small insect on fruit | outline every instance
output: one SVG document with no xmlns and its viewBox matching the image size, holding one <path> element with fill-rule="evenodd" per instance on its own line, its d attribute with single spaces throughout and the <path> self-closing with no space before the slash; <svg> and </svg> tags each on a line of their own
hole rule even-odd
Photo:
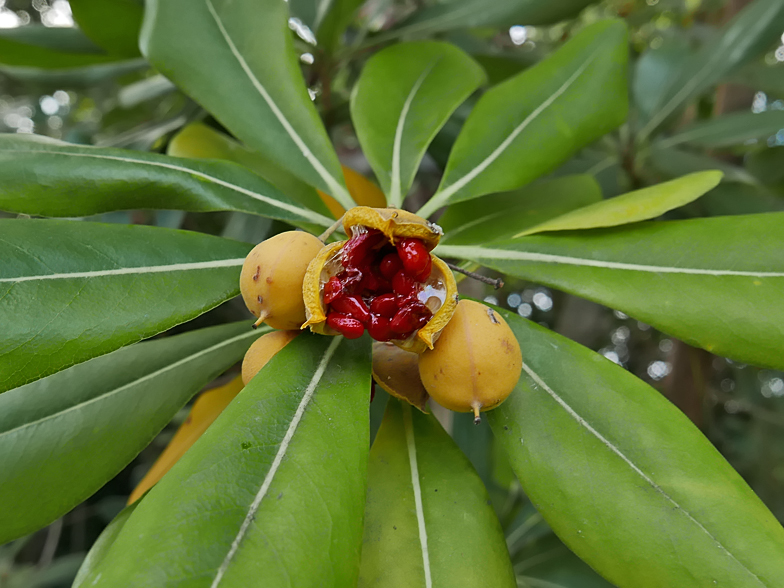
<svg viewBox="0 0 784 588">
<path fill-rule="evenodd" d="M 433 349 L 425 351 L 419 358 L 419 371 L 422 382 L 430 396 L 443 407 L 459 412 L 473 412 L 478 424 L 480 411 L 492 409 L 505 400 L 516 386 L 522 370 L 522 357 L 519 345 L 512 331 L 501 316 L 485 305 L 469 300 L 461 300 L 454 315 L 442 331 Z"/>
<path fill-rule="evenodd" d="M 244 302 L 248 308 L 258 319 L 254 326 L 265 323 L 273 328 L 283 330 L 298 330 L 306 319 L 305 306 L 301 295 L 303 281 L 308 265 L 323 247 L 323 243 L 316 237 L 309 233 L 301 231 L 288 231 L 267 239 L 253 248 L 246 258 L 240 276 L 240 288 Z"/>
</svg>

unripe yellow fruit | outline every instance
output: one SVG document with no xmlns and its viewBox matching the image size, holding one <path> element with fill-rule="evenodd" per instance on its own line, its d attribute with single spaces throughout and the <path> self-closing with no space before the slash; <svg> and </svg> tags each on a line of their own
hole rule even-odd
<svg viewBox="0 0 784 588">
<path fill-rule="evenodd" d="M 306 319 L 302 291 L 303 281 L 308 265 L 324 245 L 318 238 L 309 233 L 301 231 L 288 231 L 277 235 L 260 243 L 248 254 L 243 265 L 240 278 L 240 288 L 244 302 L 250 311 L 259 318 L 256 325 L 263 322 L 276 329 L 285 330 L 298 330 Z"/>
<path fill-rule="evenodd" d="M 432 350 L 427 350 L 420 356 L 419 363 L 420 376 L 426 390 L 434 400 L 446 408 L 460 412 L 473 412 L 478 423 L 479 412 L 491 409 L 505 400 L 516 386 L 522 370 L 522 357 L 519 345 L 512 331 L 501 316 L 485 305 L 470 300 L 461 300 L 449 323 L 445 326 Z"/>
<path fill-rule="evenodd" d="M 247 385 L 254 376 L 268 363 L 270 359 L 298 335 L 301 331 L 273 331 L 262 336 L 253 343 L 245 354 L 242 365 L 242 378 L 243 384 Z"/>
</svg>

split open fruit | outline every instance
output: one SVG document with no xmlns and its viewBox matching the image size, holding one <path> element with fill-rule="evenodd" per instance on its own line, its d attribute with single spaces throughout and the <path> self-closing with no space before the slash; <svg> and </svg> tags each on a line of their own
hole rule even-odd
<svg viewBox="0 0 784 588">
<path fill-rule="evenodd" d="M 405 210 L 356 207 L 344 214 L 343 226 L 350 239 L 325 246 L 309 265 L 303 284 L 303 294 L 307 317 L 306 326 L 316 333 L 357 338 L 366 332 L 376 341 L 391 341 L 402 348 L 419 353 L 432 347 L 440 331 L 449 321 L 457 305 L 457 291 L 453 274 L 446 264 L 430 252 L 437 245 L 442 233 L 441 228 Z"/>
</svg>

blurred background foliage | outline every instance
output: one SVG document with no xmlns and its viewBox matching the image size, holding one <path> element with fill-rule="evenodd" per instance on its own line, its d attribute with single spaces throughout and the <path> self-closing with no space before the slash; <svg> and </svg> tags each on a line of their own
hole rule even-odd
<svg viewBox="0 0 784 588">
<path fill-rule="evenodd" d="M 725 182 L 697 202 L 667 214 L 671 219 L 784 210 L 784 30 L 760 32 L 754 22 L 739 26 L 735 18 L 749 0 L 571 0 L 564 15 L 545 7 L 531 22 L 516 22 L 511 2 L 499 2 L 496 11 L 479 10 L 468 22 L 450 17 L 466 0 L 438 3 L 428 0 L 369 0 L 357 10 L 342 46 L 331 40 L 317 44 L 307 25 L 316 17 L 308 0 L 289 0 L 293 16 L 290 23 L 305 77 L 345 165 L 371 176 L 348 117 L 348 97 L 362 65 L 373 50 L 395 40 L 434 36 L 453 42 L 477 58 L 493 85 L 537 62 L 586 24 L 605 17 L 624 17 L 631 30 L 632 73 L 630 87 L 633 104 L 628 123 L 577 155 L 552 175 L 582 173 L 594 176 L 605 198 L 701 169 L 723 169 Z M 189 122 L 201 121 L 223 131 L 201 108 L 145 63 L 136 44 L 143 8 L 141 0 L 0 0 L 0 132 L 35 133 L 76 143 L 165 152 L 170 139 Z M 612 309 L 534 284 L 514 281 L 495 291 L 477 282 L 462 281 L 461 292 L 513 310 L 595 350 L 657 388 L 695 422 L 780 519 L 784 522 L 784 373 L 747 366 L 692 348 Z M 469 416 L 444 412 L 438 415 L 476 467 L 487 486 L 507 536 L 520 586 L 586 588 L 610 586 L 561 544 L 522 493 L 485 423 L 476 428 Z M 0 588 L 69 587 L 84 555 L 108 522 L 115 516 L 187 415 L 187 407 L 131 465 L 90 499 L 47 528 L 0 548 Z M 185 213 L 177 211 L 129 211 L 101 215 L 95 220 L 186 228 L 255 243 L 286 227 L 279 223 L 239 213 Z M 451 146 L 475 100 L 469 99 L 450 119 L 431 146 L 408 201 L 414 207 L 434 192 Z M 703 84 L 668 112 L 656 115 L 664 96 L 690 59 L 701 52 L 716 56 Z M 172 332 L 247 318 L 243 305 L 233 301 Z M 387 396 L 379 389 L 370 410 L 377 428 Z M 737 63 L 728 63 L 724 51 L 734 49 Z M 210 385 L 226 383 L 236 370 Z"/>
</svg>

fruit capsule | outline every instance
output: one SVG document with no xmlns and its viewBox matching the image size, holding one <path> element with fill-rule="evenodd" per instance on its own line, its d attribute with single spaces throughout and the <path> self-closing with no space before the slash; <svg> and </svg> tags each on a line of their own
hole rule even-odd
<svg viewBox="0 0 784 588">
<path fill-rule="evenodd" d="M 517 384 L 522 368 L 522 358 L 519 345 L 510 328 L 500 315 L 485 305 L 470 300 L 461 300 L 451 320 L 444 328 L 434 348 L 421 354 L 419 361 L 419 372 L 423 385 L 433 399 L 446 408 L 460 412 L 473 412 L 478 423 L 479 412 L 491 409 L 505 400 Z"/>
<path fill-rule="evenodd" d="M 441 228 L 403 210 L 357 207 L 348 211 L 344 218 L 344 227 L 349 239 L 323 248 L 310 264 L 303 285 L 303 296 L 306 305 L 307 321 L 303 327 L 308 326 L 315 332 L 329 335 L 360 336 L 365 328 L 373 339 L 380 341 L 392 341 L 401 348 L 418 353 L 431 348 L 441 329 L 449 320 L 457 304 L 456 286 L 453 274 L 445 263 L 430 253 L 440 240 Z"/>
<path fill-rule="evenodd" d="M 305 304 L 301 296 L 303 281 L 308 265 L 323 247 L 323 243 L 316 237 L 304 231 L 288 231 L 267 239 L 253 248 L 246 258 L 240 276 L 240 288 L 243 299 L 249 310 L 259 319 L 255 324 L 257 326 L 263 322 L 276 329 L 285 330 L 299 329 L 306 320 Z"/>
<path fill-rule="evenodd" d="M 272 357 L 284 347 L 300 333 L 300 331 L 273 331 L 258 338 L 249 348 L 244 357 L 242 364 L 242 380 L 245 385 L 265 366 Z"/>
</svg>

